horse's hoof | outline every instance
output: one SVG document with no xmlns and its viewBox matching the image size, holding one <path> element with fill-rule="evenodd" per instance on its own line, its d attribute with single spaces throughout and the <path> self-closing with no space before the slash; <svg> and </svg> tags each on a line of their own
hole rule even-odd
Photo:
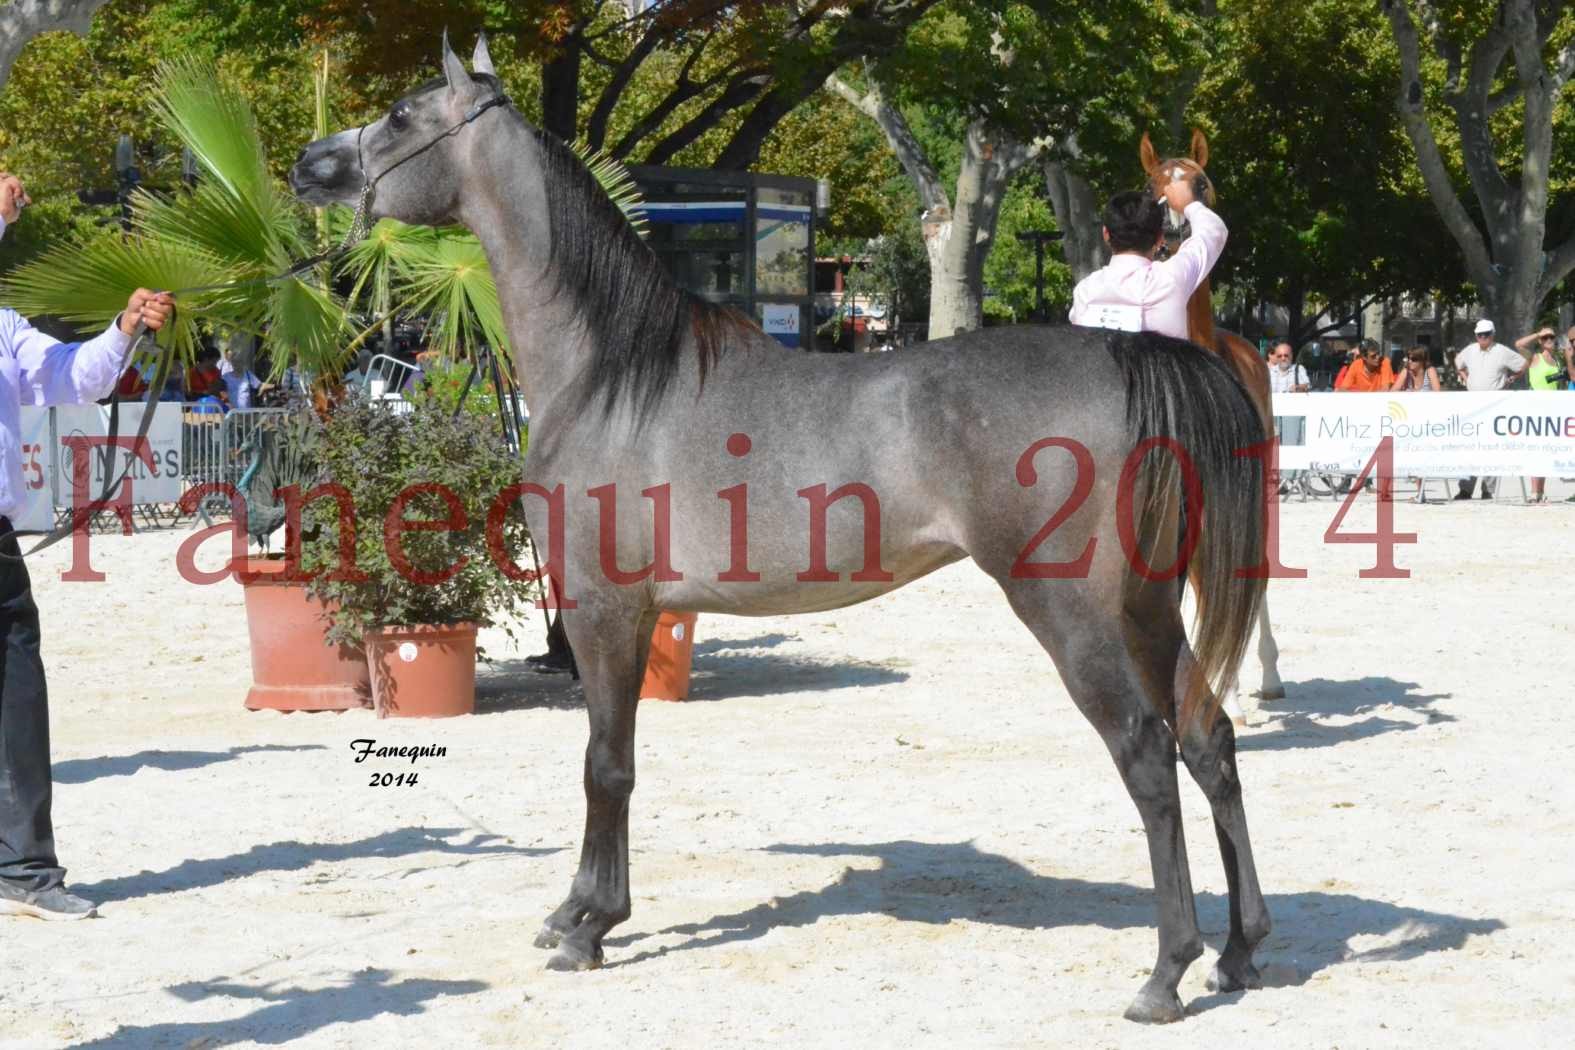
<svg viewBox="0 0 1575 1050">
<path fill-rule="evenodd" d="M 544 924 L 533 941 L 535 947 L 541 949 L 552 949 L 558 947 L 564 934 L 549 924 Z"/>
<path fill-rule="evenodd" d="M 603 956 L 599 947 L 594 954 L 589 954 L 565 941 L 549 959 L 546 965 L 547 970 L 566 972 L 574 972 L 591 970 L 601 968 L 603 961 Z"/>
<path fill-rule="evenodd" d="M 1287 695 L 1284 685 L 1272 688 L 1255 690 L 1253 696 L 1260 700 L 1276 700 L 1285 699 Z"/>
<path fill-rule="evenodd" d="M 1229 993 L 1262 988 L 1262 975 L 1251 961 L 1228 964 L 1222 958 L 1206 979 L 1206 988 L 1212 992 Z"/>
<path fill-rule="evenodd" d="M 1176 1022 L 1183 1018 L 1184 1011 L 1178 996 L 1173 992 L 1151 992 L 1145 988 L 1125 1011 L 1124 1016 L 1127 1020 L 1147 1024 L 1164 1024 Z"/>
</svg>

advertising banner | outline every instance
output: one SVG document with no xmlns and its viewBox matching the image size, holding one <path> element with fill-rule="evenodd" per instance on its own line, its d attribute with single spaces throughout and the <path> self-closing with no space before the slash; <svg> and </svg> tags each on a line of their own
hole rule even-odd
<svg viewBox="0 0 1575 1050">
<path fill-rule="evenodd" d="M 50 438 L 50 409 L 26 406 L 21 409 L 20 449 L 22 468 L 22 505 L 12 516 L 14 528 L 20 531 L 49 532 L 54 526 L 52 487 L 50 483 L 53 469 L 53 448 Z"/>
<path fill-rule="evenodd" d="M 111 454 L 103 443 L 92 447 L 89 498 L 99 497 L 107 481 L 123 475 L 130 480 L 133 504 L 176 503 L 181 497 L 182 416 L 177 405 L 163 404 L 156 413 L 146 437 L 154 464 L 135 458 L 129 448 L 116 448 Z M 58 498 L 60 510 L 71 507 L 74 451 L 66 442 L 71 438 L 108 438 L 109 407 L 105 406 L 61 406 L 52 410 L 56 413 L 54 457 L 58 467 Z M 124 440 L 135 437 L 145 408 L 141 403 L 123 403 L 120 407 L 118 436 Z"/>
<path fill-rule="evenodd" d="M 1336 473 L 1359 473 L 1384 437 L 1393 438 L 1395 476 L 1457 477 L 1474 476 L 1575 476 L 1575 393 L 1564 391 L 1503 391 L 1499 392 L 1299 393 L 1273 395 L 1273 410 L 1281 437 L 1280 470 L 1308 469 Z"/>
</svg>

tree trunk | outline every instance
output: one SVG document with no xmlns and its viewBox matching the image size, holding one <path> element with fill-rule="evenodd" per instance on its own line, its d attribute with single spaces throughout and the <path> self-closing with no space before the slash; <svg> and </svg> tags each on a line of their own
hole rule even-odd
<svg viewBox="0 0 1575 1050">
<path fill-rule="evenodd" d="M 13 0 L 0 8 L 0 87 L 4 86 L 15 62 L 27 44 L 36 36 L 49 31 L 69 31 L 84 36 L 89 32 L 93 16 L 108 0 Z"/>
<path fill-rule="evenodd" d="M 579 88 L 582 42 L 577 29 L 562 41 L 560 51 L 543 65 L 541 94 L 542 108 L 542 127 L 565 142 L 573 142 L 577 136 Z"/>
<path fill-rule="evenodd" d="M 979 121 L 969 126 L 953 204 L 925 152 L 899 112 L 887 103 L 877 87 L 863 94 L 834 76 L 826 81 L 828 87 L 878 123 L 925 207 L 920 221 L 930 266 L 931 284 L 929 339 L 943 338 L 982 326 L 983 265 L 993 244 L 1001 203 L 1014 175 L 1039 154 L 1039 147 L 1021 145 L 1001 135 L 989 133 Z"/>
<path fill-rule="evenodd" d="M 1106 264 L 1109 258 L 1109 251 L 1102 234 L 1101 211 L 1090 184 L 1064 161 L 1046 157 L 1042 162 L 1047 192 L 1058 226 L 1064 235 L 1061 244 L 1064 258 L 1073 273 L 1074 281 L 1080 281 Z M 1068 143 L 1068 151 L 1076 151 L 1075 143 Z"/>
<path fill-rule="evenodd" d="M 1575 71 L 1575 44 L 1565 45 L 1549 68 L 1542 56 L 1566 4 L 1539 5 L 1531 0 L 1501 0 L 1496 17 L 1464 53 L 1445 28 L 1441 14 L 1429 0 L 1387 0 L 1382 4 L 1400 54 L 1401 78 L 1396 104 L 1433 203 L 1463 253 L 1468 276 L 1504 342 L 1530 332 L 1544 300 L 1575 267 L 1575 235 L 1545 253 L 1553 110 Z M 1430 41 L 1446 69 L 1444 97 L 1452 112 L 1465 167 L 1482 212 L 1485 229 L 1479 227 L 1458 196 L 1425 107 L 1420 37 L 1412 17 L 1413 7 L 1420 16 Z M 1511 178 L 1499 166 L 1491 117 L 1506 105 L 1524 99 L 1523 138 L 1517 149 L 1519 174 Z M 1512 59 L 1516 75 L 1496 92 L 1504 64 Z"/>
</svg>

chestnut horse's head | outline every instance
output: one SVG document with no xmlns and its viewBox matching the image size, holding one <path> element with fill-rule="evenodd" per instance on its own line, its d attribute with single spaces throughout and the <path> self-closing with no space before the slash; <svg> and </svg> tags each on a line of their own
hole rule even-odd
<svg viewBox="0 0 1575 1050">
<path fill-rule="evenodd" d="M 1140 145 L 1140 157 L 1149 180 L 1149 186 L 1156 198 L 1162 198 L 1164 186 L 1170 182 L 1184 179 L 1193 181 L 1195 196 L 1212 209 L 1215 205 L 1214 185 L 1205 172 L 1209 153 L 1207 140 L 1202 131 L 1194 128 L 1190 146 L 1190 156 L 1167 158 L 1160 158 L 1147 133 L 1143 135 Z M 1168 209 L 1165 231 L 1166 249 L 1173 252 L 1190 231 L 1183 216 Z"/>
</svg>

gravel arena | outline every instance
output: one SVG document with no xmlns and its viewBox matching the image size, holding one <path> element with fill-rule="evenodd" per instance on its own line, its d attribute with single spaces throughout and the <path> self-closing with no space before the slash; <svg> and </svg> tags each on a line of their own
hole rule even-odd
<svg viewBox="0 0 1575 1050">
<path fill-rule="evenodd" d="M 712 1047 L 1512 1047 L 1567 1046 L 1575 1002 L 1571 699 L 1575 652 L 1568 588 L 1575 485 L 1550 481 L 1548 507 L 1521 506 L 1513 478 L 1497 501 L 1395 506 L 1397 527 L 1420 538 L 1396 552 L 1409 580 L 1359 580 L 1373 546 L 1325 544 L 1333 502 L 1283 504 L 1283 562 L 1310 572 L 1269 589 L 1289 697 L 1247 707 L 1240 762 L 1253 845 L 1275 930 L 1257 953 L 1264 989 L 1215 995 L 1203 987 L 1227 925 L 1224 877 L 1205 799 L 1181 777 L 1192 876 L 1207 950 L 1180 985 L 1187 1018 L 1153 1030 L 1120 1019 L 1156 955 L 1146 838 L 1114 767 L 1042 652 L 983 573 L 963 562 L 869 604 L 809 617 L 699 620 L 692 700 L 642 703 L 631 839 L 634 915 L 607 938 L 607 967 L 579 975 L 547 972 L 531 940 L 573 875 L 585 812 L 580 778 L 587 723 L 576 684 L 524 670 L 523 657 L 544 647 L 541 619 L 520 623 L 515 642 L 489 629 L 476 716 L 437 722 L 243 711 L 251 671 L 240 587 L 189 585 L 174 570 L 183 531 L 93 537 L 93 561 L 107 582 L 62 583 L 69 543 L 31 560 L 51 687 L 57 843 L 74 889 L 101 904 L 97 920 L 63 924 L 11 918 L 0 924 L 0 1047 Z M 443 746 L 443 757 L 355 762 L 354 739 L 386 746 Z M 417 785 L 369 787 L 373 773 L 415 771 Z M 1370 528 L 1376 503 L 1364 495 L 1343 528 Z M 226 541 L 209 540 L 200 563 L 220 564 Z M 1251 649 L 1242 680 L 1257 683 Z"/>
</svg>

